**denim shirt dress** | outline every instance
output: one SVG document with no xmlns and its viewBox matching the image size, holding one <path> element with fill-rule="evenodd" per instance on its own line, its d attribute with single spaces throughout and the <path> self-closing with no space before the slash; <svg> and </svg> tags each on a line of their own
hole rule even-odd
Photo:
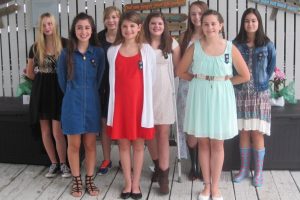
<svg viewBox="0 0 300 200">
<path fill-rule="evenodd" d="M 270 40 L 266 45 L 259 47 L 255 47 L 252 59 L 253 65 L 252 74 L 254 82 L 254 86 L 256 91 L 263 91 L 268 89 L 269 84 L 269 80 L 271 77 L 274 71 L 276 63 L 276 51 L 274 45 Z M 244 43 L 238 43 L 234 42 L 234 43 L 237 47 L 242 55 L 246 63 L 248 63 L 249 57 L 249 47 Z M 243 84 L 235 85 L 236 89 L 241 89 L 242 85 Z M 236 75 L 237 73 L 234 67 L 233 69 L 233 74 Z"/>
<path fill-rule="evenodd" d="M 57 61 L 57 68 L 58 80 L 60 87 L 64 94 L 62 105 L 61 121 L 63 133 L 67 135 L 75 134 L 94 133 L 98 134 L 100 130 L 100 103 L 99 90 L 103 72 L 105 67 L 105 55 L 103 49 L 99 47 L 89 46 L 86 52 L 83 54 L 76 49 L 73 54 L 73 78 L 70 80 L 67 79 L 67 50 L 63 49 Z"/>
</svg>

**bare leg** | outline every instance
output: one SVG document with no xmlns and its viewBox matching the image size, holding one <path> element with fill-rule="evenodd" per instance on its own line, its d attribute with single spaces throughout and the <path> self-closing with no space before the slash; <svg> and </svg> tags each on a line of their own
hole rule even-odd
<svg viewBox="0 0 300 200">
<path fill-rule="evenodd" d="M 56 156 L 56 152 L 54 144 L 52 138 L 52 134 L 50 128 L 50 124 L 49 120 L 40 120 L 40 122 L 42 137 L 43 143 L 48 156 L 52 164 L 53 163 L 58 163 Z"/>
<path fill-rule="evenodd" d="M 258 131 L 252 131 L 251 135 L 252 143 L 252 147 L 257 150 L 264 149 L 264 135 Z"/>
<path fill-rule="evenodd" d="M 67 150 L 69 162 L 71 170 L 72 175 L 75 176 L 79 176 L 80 174 L 80 164 L 79 153 L 81 141 L 81 135 L 69 135 L 67 136 L 68 142 L 68 146 Z"/>
<path fill-rule="evenodd" d="M 143 165 L 144 153 L 144 139 L 138 139 L 132 142 L 133 146 L 133 174 L 132 189 L 132 193 L 140 193 L 140 181 L 141 173 Z"/>
<path fill-rule="evenodd" d="M 157 136 L 157 131 L 156 129 L 156 134 L 155 134 L 153 139 L 151 140 L 146 140 L 147 147 L 152 160 L 157 160 L 159 159 L 158 152 Z"/>
<path fill-rule="evenodd" d="M 124 177 L 124 181 L 125 185 L 122 192 L 126 193 L 131 192 L 132 185 L 131 176 L 131 158 L 130 154 L 131 144 L 129 140 L 125 139 L 120 139 L 119 141 L 118 139 L 119 145 L 119 154 L 122 166 L 122 169 Z"/>
<path fill-rule="evenodd" d="M 247 131 L 244 130 L 240 131 L 239 138 L 240 149 L 241 148 L 251 148 L 250 132 L 251 131 Z"/>
<path fill-rule="evenodd" d="M 98 188 L 91 189 L 95 186 L 93 183 L 93 182 L 92 178 L 88 178 L 94 175 L 94 170 L 96 163 L 96 134 L 94 133 L 87 133 L 83 135 L 83 141 L 85 152 L 85 158 L 86 172 L 86 176 L 90 176 L 88 177 L 86 177 L 86 185 L 88 192 L 91 196 L 95 196 L 99 194 L 99 192 Z"/>
<path fill-rule="evenodd" d="M 201 138 L 199 139 L 198 140 L 198 152 L 200 163 L 201 168 L 203 176 L 204 184 L 205 185 L 203 191 L 200 193 L 205 196 L 209 196 L 210 195 L 211 181 L 211 164 L 210 160 L 211 155 L 210 148 L 210 139 L 206 138 Z"/>
<path fill-rule="evenodd" d="M 210 142 L 211 150 L 211 161 L 210 159 L 211 173 L 212 180 L 211 187 L 211 192 L 213 197 L 217 197 L 221 196 L 221 194 L 219 190 L 219 182 L 222 170 L 224 159 L 224 146 L 223 148 L 224 141 L 222 140 L 216 140 L 212 139 Z"/>
<path fill-rule="evenodd" d="M 53 133 L 56 145 L 56 147 L 58 155 L 60 162 L 61 163 L 66 163 L 66 141 L 65 137 L 62 132 L 61 128 L 61 124 L 60 122 L 56 120 L 52 120 L 52 125 Z"/>
<path fill-rule="evenodd" d="M 156 128 L 156 135 L 158 146 L 157 144 L 158 149 L 159 161 L 159 168 L 164 171 L 169 168 L 169 154 L 170 150 L 169 145 L 169 141 L 170 125 L 158 125 L 154 128 Z"/>
</svg>

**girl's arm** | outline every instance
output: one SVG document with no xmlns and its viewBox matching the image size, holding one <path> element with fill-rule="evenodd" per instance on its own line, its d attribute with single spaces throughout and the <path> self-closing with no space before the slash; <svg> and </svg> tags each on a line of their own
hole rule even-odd
<svg viewBox="0 0 300 200">
<path fill-rule="evenodd" d="M 30 79 L 33 80 L 35 76 L 33 62 L 34 64 L 34 60 L 32 58 L 28 58 L 28 62 L 26 68 L 25 72 L 24 70 L 26 76 Z"/>
<path fill-rule="evenodd" d="M 176 74 L 179 78 L 184 79 L 189 81 L 193 79 L 193 74 L 189 73 L 188 70 L 191 64 L 192 64 L 194 51 L 194 44 L 187 48 L 187 49 L 184 54 L 179 63 L 176 69 Z"/>
<path fill-rule="evenodd" d="M 67 71 L 66 52 L 64 51 L 63 50 L 58 58 L 57 63 L 57 70 L 58 82 L 61 89 L 64 94 L 66 90 L 67 76 Z"/>
<path fill-rule="evenodd" d="M 27 62 L 28 62 L 26 67 L 24 71 L 25 75 L 30 79 L 33 80 L 35 76 L 34 69 L 34 50 L 33 50 L 35 45 L 32 45 L 29 52 L 29 56 Z"/>
<path fill-rule="evenodd" d="M 180 59 L 180 47 L 178 44 L 177 47 L 172 50 L 172 58 L 174 69 L 175 71 L 179 63 Z"/>
<path fill-rule="evenodd" d="M 237 72 L 237 75 L 233 76 L 231 79 L 232 84 L 234 85 L 246 82 L 250 80 L 250 74 L 247 65 L 244 60 L 241 54 L 235 45 L 232 45 L 232 54 L 233 64 Z"/>
</svg>

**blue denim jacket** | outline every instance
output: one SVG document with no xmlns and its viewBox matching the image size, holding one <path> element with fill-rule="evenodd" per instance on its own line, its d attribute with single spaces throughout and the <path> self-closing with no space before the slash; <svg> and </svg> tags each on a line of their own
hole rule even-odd
<svg viewBox="0 0 300 200">
<path fill-rule="evenodd" d="M 263 91 L 268 89 L 269 81 L 274 71 L 274 70 L 276 63 L 276 51 L 273 42 L 269 42 L 265 45 L 260 47 L 256 47 L 252 56 L 252 75 L 254 82 L 254 86 L 257 92 L 258 91 Z M 246 63 L 248 64 L 249 60 L 249 48 L 246 43 L 234 43 L 237 47 L 241 53 Z M 240 89 L 242 88 L 242 84 L 240 84 L 235 86 L 235 88 Z M 235 76 L 237 73 L 234 67 L 233 72 Z"/>
<path fill-rule="evenodd" d="M 64 94 L 62 105 L 61 121 L 63 133 L 66 134 L 81 134 L 89 132 L 96 133 L 100 132 L 100 103 L 98 90 L 99 90 L 103 72 L 105 67 L 105 55 L 103 49 L 99 47 L 89 46 L 86 52 L 83 54 L 76 49 L 73 54 L 73 62 L 74 66 L 73 71 L 73 78 L 70 80 L 67 79 L 67 52 L 64 48 L 57 62 L 57 71 L 59 84 Z"/>
</svg>

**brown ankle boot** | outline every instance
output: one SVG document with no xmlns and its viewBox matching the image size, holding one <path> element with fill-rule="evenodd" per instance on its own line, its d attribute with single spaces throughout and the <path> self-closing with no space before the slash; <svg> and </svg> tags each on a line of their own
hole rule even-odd
<svg viewBox="0 0 300 200">
<path fill-rule="evenodd" d="M 153 160 L 154 166 L 154 171 L 152 175 L 151 181 L 153 182 L 157 182 L 158 181 L 159 173 L 159 160 L 157 159 L 158 160 Z"/>
<path fill-rule="evenodd" d="M 168 178 L 169 172 L 169 168 L 165 170 L 164 171 L 160 169 L 159 170 L 159 175 L 158 182 L 160 187 L 159 190 L 161 194 L 168 194 L 169 192 L 169 182 Z"/>
</svg>

